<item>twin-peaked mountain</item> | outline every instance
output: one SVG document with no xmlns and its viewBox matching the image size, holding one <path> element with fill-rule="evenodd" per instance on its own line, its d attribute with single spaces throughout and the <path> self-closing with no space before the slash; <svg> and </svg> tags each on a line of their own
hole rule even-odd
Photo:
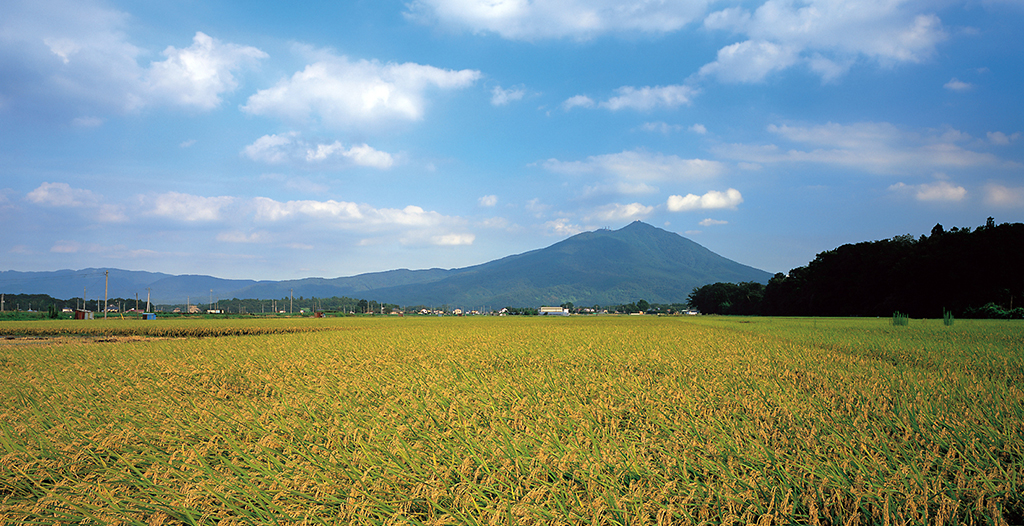
<svg viewBox="0 0 1024 526">
<path fill-rule="evenodd" d="M 146 297 L 147 288 L 154 304 L 205 303 L 208 298 L 273 299 L 289 296 L 320 297 L 345 296 L 401 305 L 458 306 L 465 308 L 500 308 L 504 306 L 533 306 L 571 302 L 582 306 L 623 304 L 643 299 L 653 303 L 685 302 L 692 289 L 713 282 L 767 282 L 771 274 L 725 258 L 682 236 L 637 221 L 619 230 L 599 230 L 581 233 L 547 247 L 460 269 L 395 270 L 330 279 L 316 278 L 282 281 L 225 280 L 208 276 L 163 274 L 110 269 L 110 297 Z M 39 293 L 61 298 L 81 297 L 84 287 L 90 300 L 102 295 L 105 269 L 87 269 L 79 271 L 33 272 L 0 272 L 0 291 L 11 293 Z"/>
</svg>

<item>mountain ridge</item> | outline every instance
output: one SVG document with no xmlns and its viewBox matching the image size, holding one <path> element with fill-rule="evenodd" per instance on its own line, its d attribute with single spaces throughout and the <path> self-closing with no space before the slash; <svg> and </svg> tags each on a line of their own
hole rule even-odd
<svg viewBox="0 0 1024 526">
<path fill-rule="evenodd" d="M 765 284 L 772 274 L 728 259 L 680 235 L 637 221 L 617 230 L 603 229 L 579 233 L 549 246 L 466 267 L 450 269 L 396 269 L 335 278 L 307 278 L 283 281 L 226 279 L 194 274 L 182 275 L 114 269 L 91 269 L 42 272 L 0 271 L 0 290 L 11 293 L 45 293 L 55 297 L 78 297 L 83 288 L 102 295 L 104 272 L 111 272 L 110 297 L 132 297 L 151 289 L 153 303 L 170 304 L 232 298 L 272 299 L 291 295 L 310 297 L 350 296 L 403 305 L 459 305 L 477 307 L 525 306 L 571 302 L 581 305 L 612 305 L 644 299 L 656 303 L 684 302 L 693 288 L 716 282 L 758 281 Z"/>
</svg>

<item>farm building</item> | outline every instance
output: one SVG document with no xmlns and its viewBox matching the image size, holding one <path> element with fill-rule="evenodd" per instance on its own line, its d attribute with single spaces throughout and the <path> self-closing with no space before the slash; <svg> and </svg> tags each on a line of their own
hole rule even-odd
<svg viewBox="0 0 1024 526">
<path fill-rule="evenodd" d="M 569 310 L 561 307 L 554 307 L 542 306 L 539 311 L 539 315 L 569 316 Z"/>
</svg>

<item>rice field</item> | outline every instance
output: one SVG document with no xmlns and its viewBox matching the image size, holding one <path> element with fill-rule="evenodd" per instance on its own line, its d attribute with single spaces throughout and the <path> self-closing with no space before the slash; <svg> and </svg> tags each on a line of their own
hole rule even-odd
<svg viewBox="0 0 1024 526">
<path fill-rule="evenodd" d="M 15 524 L 532 524 L 1021 524 L 1024 520 L 1024 325 L 1013 321 L 911 320 L 909 327 L 893 327 L 887 319 L 804 319 L 711 317 L 429 318 L 410 317 L 264 320 L 0 322 L 0 368 L 0 525 Z"/>
</svg>

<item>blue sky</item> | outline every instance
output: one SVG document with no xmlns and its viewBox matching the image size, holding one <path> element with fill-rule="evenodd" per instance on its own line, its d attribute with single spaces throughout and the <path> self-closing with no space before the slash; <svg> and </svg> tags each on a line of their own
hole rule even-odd
<svg viewBox="0 0 1024 526">
<path fill-rule="evenodd" d="M 679 233 L 728 258 L 772 272 L 787 271 L 840 244 L 929 232 L 934 224 L 975 227 L 991 215 L 999 222 L 1024 222 L 1024 2 L 1017 0 L 714 1 L 442 0 L 324 2 L 182 2 L 7 0 L 0 5 L 0 260 L 2 271 L 102 267 L 259 279 L 344 276 L 397 268 L 462 267 L 549 245 L 578 232 L 640 220 Z"/>
</svg>

